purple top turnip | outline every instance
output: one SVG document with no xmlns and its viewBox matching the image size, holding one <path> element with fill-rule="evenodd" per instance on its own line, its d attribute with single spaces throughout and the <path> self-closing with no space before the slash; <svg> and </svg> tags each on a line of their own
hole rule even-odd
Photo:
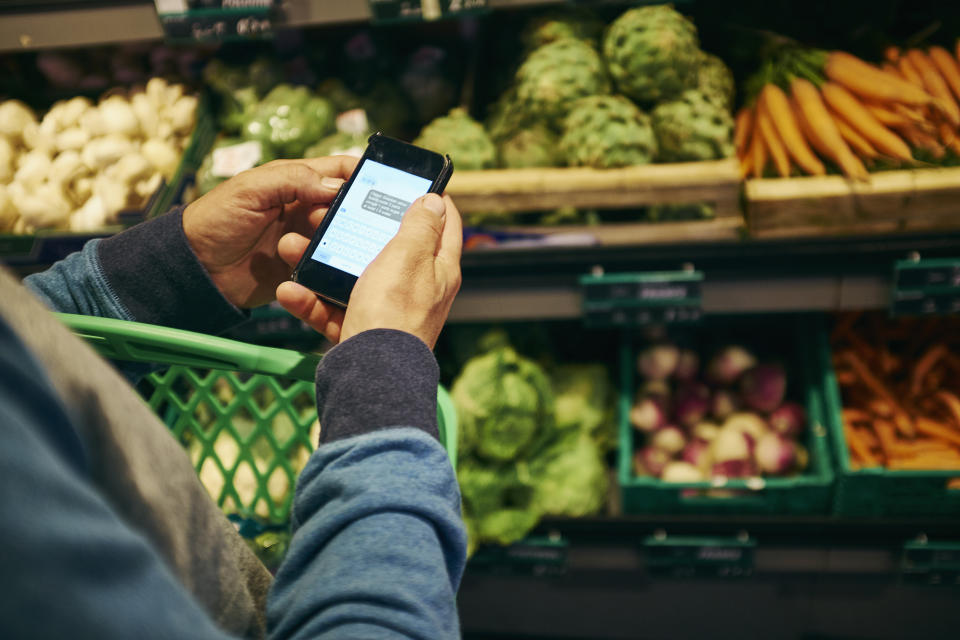
<svg viewBox="0 0 960 640">
<path fill-rule="evenodd" d="M 708 388 L 702 384 L 695 382 L 683 386 L 678 390 L 674 407 L 674 413 L 678 422 L 684 426 L 691 427 L 700 422 L 706 417 L 710 407 L 710 393 Z"/>
<path fill-rule="evenodd" d="M 782 366 L 770 364 L 762 364 L 754 367 L 744 374 L 741 380 L 741 391 L 745 404 L 751 409 L 766 413 L 774 411 L 783 401 L 786 389 L 786 376 Z"/>
<path fill-rule="evenodd" d="M 690 349 L 683 349 L 679 351 L 677 366 L 674 373 L 674 377 L 681 382 L 689 382 L 695 380 L 699 370 L 699 357 L 697 353 Z"/>
<path fill-rule="evenodd" d="M 676 483 L 701 482 L 705 480 L 704 475 L 700 469 L 693 465 L 686 462 L 672 462 L 665 467 L 660 477 L 662 481 Z"/>
<path fill-rule="evenodd" d="M 736 382 L 744 372 L 756 365 L 756 358 L 747 349 L 734 345 L 726 347 L 716 354 L 710 362 L 707 371 L 707 377 L 711 382 L 723 386 L 730 385 Z"/>
<path fill-rule="evenodd" d="M 645 475 L 660 476 L 664 469 L 671 459 L 670 455 L 666 452 L 660 449 L 653 447 L 646 447 L 635 452 L 634 457 L 634 473 L 639 476 Z"/>
<path fill-rule="evenodd" d="M 792 470 L 796 462 L 796 448 L 794 442 L 774 432 L 770 432 L 758 441 L 753 454 L 757 465 L 761 472 L 776 475 L 782 475 Z"/>
<path fill-rule="evenodd" d="M 689 463 L 702 470 L 709 470 L 711 461 L 709 454 L 709 444 L 701 440 L 692 440 L 684 448 L 681 455 L 681 459 L 685 462 Z"/>
<path fill-rule="evenodd" d="M 769 423 L 772 430 L 785 437 L 796 439 L 806 426 L 806 414 L 804 408 L 799 404 L 792 402 L 786 402 L 772 412 L 769 418 Z"/>
<path fill-rule="evenodd" d="M 682 430 L 675 426 L 669 425 L 654 432 L 651 441 L 652 446 L 666 452 L 671 456 L 680 452 L 686 444 L 686 437 Z"/>
<path fill-rule="evenodd" d="M 657 398 L 653 397 L 647 397 L 639 400 L 630 410 L 629 417 L 631 424 L 638 430 L 649 433 L 661 428 L 666 422 L 666 416 L 664 411 L 662 402 Z"/>
<path fill-rule="evenodd" d="M 673 344 L 661 344 L 649 347 L 640 353 L 638 360 L 638 369 L 642 376 L 649 380 L 665 380 L 674 374 L 679 360 L 679 349 Z"/>
<path fill-rule="evenodd" d="M 719 389 L 713 393 L 711 401 L 711 415 L 716 419 L 722 421 L 735 412 L 740 408 L 741 403 L 737 395 L 727 389 Z"/>
</svg>

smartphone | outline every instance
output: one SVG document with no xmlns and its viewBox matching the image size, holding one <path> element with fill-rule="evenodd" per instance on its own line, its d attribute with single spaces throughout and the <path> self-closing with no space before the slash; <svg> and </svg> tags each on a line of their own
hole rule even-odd
<svg viewBox="0 0 960 640">
<path fill-rule="evenodd" d="M 368 138 L 368 145 L 353 174 L 338 193 L 291 278 L 334 304 L 345 307 L 358 277 L 397 232 L 404 213 L 415 200 L 430 192 L 441 194 L 454 170 L 449 157 L 377 133 Z"/>
</svg>

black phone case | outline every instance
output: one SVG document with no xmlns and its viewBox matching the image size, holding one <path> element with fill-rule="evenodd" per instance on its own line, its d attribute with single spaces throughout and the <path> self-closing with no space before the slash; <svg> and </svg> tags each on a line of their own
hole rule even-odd
<svg viewBox="0 0 960 640">
<path fill-rule="evenodd" d="M 341 204 L 356 175 L 356 171 L 340 189 L 327 210 L 335 213 L 325 217 L 312 238 L 310 244 L 293 271 L 291 279 L 295 282 L 308 286 L 300 280 L 300 274 L 303 267 L 311 258 L 320 240 L 326 232 Z M 453 172 L 453 162 L 448 154 L 443 154 L 444 162 L 440 172 L 428 191 L 428 193 L 442 194 Z M 315 294 L 336 305 L 346 309 L 347 302 L 309 287 Z M 390 139 L 378 132 L 371 135 L 368 139 L 368 149 L 364 154 L 363 159 L 368 157 L 369 146 L 376 144 L 378 139 Z"/>
</svg>

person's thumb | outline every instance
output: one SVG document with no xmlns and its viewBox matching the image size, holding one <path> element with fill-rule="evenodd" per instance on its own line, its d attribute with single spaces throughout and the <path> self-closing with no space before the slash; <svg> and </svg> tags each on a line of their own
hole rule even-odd
<svg viewBox="0 0 960 640">
<path fill-rule="evenodd" d="M 403 216 L 400 227 L 395 237 L 396 242 L 408 248 L 434 253 L 438 247 L 444 226 L 446 204 L 440 195 L 429 193 L 414 202 Z"/>
</svg>

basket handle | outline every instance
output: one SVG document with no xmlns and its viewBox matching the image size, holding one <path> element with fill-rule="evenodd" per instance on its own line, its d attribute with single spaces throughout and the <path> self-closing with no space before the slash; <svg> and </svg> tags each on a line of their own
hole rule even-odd
<svg viewBox="0 0 960 640">
<path fill-rule="evenodd" d="M 115 360 L 177 365 L 224 370 L 234 370 L 280 376 L 313 382 L 320 356 L 295 351 L 249 344 L 233 340 L 178 329 L 109 318 L 57 313 L 57 317 L 71 330 L 86 340 L 104 357 Z"/>
</svg>

